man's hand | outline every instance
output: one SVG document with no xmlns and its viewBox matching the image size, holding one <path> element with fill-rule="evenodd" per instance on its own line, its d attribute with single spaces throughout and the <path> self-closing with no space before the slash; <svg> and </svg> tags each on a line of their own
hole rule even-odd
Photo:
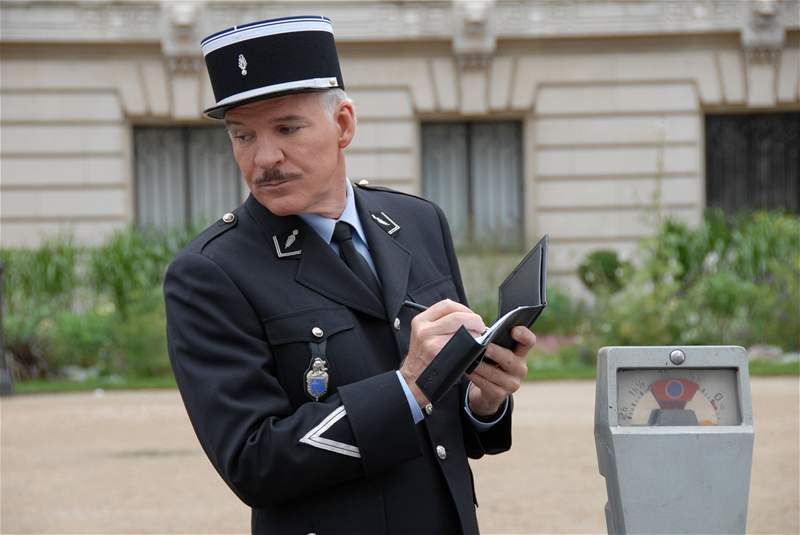
<svg viewBox="0 0 800 535">
<path fill-rule="evenodd" d="M 484 361 L 468 376 L 472 383 L 469 393 L 469 407 L 473 414 L 481 416 L 490 416 L 496 413 L 508 395 L 512 394 L 520 388 L 522 381 L 527 374 L 527 355 L 536 342 L 536 335 L 525 327 L 517 326 L 512 331 L 512 337 L 517 343 L 516 349 L 512 351 L 501 346 L 490 344 L 485 354 L 497 364 L 491 364 Z"/>
<path fill-rule="evenodd" d="M 462 325 L 475 337 L 487 329 L 481 317 L 462 304 L 446 299 L 435 304 L 425 311 L 415 316 L 411 323 L 411 332 L 408 353 L 402 364 L 400 371 L 420 406 L 426 405 L 428 401 L 416 385 L 415 381 L 442 348 Z"/>
</svg>

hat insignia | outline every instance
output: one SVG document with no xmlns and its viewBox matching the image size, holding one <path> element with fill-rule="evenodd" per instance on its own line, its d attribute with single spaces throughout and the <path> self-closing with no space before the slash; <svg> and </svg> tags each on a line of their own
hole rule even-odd
<svg viewBox="0 0 800 535">
<path fill-rule="evenodd" d="M 246 59 L 243 54 L 239 54 L 238 59 L 238 66 L 241 71 L 242 76 L 246 76 L 247 74 L 247 63 Z"/>
</svg>

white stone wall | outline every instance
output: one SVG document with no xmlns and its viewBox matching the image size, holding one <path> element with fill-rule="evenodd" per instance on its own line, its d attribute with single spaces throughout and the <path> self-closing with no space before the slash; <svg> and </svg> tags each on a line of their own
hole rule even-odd
<svg viewBox="0 0 800 535">
<path fill-rule="evenodd" d="M 110 76 L 104 76 L 105 83 L 90 70 L 74 65 L 72 85 L 50 75 L 69 70 L 64 62 L 6 58 L 5 53 L 0 73 L 2 84 L 0 96 L 0 243 L 4 247 L 36 244 L 45 237 L 71 232 L 80 242 L 97 243 L 112 231 L 122 226 L 130 219 L 131 157 L 130 127 L 124 116 L 119 91 L 109 81 Z"/>
<path fill-rule="evenodd" d="M 523 122 L 525 235 L 530 245 L 546 232 L 552 237 L 551 274 L 556 281 L 575 286 L 575 268 L 586 251 L 607 246 L 628 253 L 662 216 L 676 216 L 691 222 L 699 221 L 704 204 L 704 112 L 709 111 L 800 109 L 800 32 L 793 21 L 779 55 L 766 61 L 750 58 L 730 26 L 736 15 L 725 11 L 714 34 L 686 21 L 686 34 L 653 26 L 644 30 L 668 34 L 643 36 L 632 26 L 619 27 L 630 36 L 598 35 L 611 30 L 598 26 L 585 35 L 565 30 L 561 39 L 543 30 L 526 36 L 518 24 L 514 35 L 499 35 L 494 50 L 481 62 L 465 66 L 445 36 L 434 38 L 447 27 L 448 2 L 430 3 L 433 16 L 427 26 L 422 22 L 426 4 L 414 4 L 404 16 L 395 3 L 376 3 L 387 14 L 419 24 L 420 35 L 400 37 L 398 22 L 384 24 L 398 35 L 373 35 L 365 22 L 343 24 L 340 52 L 345 83 L 357 107 L 359 122 L 355 141 L 348 151 L 348 175 L 413 193 L 420 193 L 420 123 L 427 120 L 519 120 Z M 148 33 L 159 10 L 144 10 L 131 40 L 120 39 L 125 25 L 116 25 L 111 39 L 85 43 L 64 28 L 64 42 L 52 42 L 42 30 L 25 30 L 24 22 L 52 8 L 51 3 L 0 3 L 16 25 L 3 28 L 0 73 L 0 246 L 30 246 L 59 231 L 72 231 L 81 242 L 98 243 L 133 219 L 133 124 L 202 124 L 201 110 L 214 102 L 204 69 L 191 59 L 179 61 Z M 558 17 L 557 12 L 524 11 L 518 2 L 501 4 L 494 16 Z M 99 1 L 95 4 L 65 2 L 85 10 L 116 6 Z M 349 3 L 342 16 L 358 18 Z M 219 4 L 205 16 L 222 17 Z M 136 23 L 136 10 L 127 9 L 126 16 Z M 92 39 L 105 39 L 95 28 Z M 696 10 L 681 15 L 700 17 Z"/>
</svg>

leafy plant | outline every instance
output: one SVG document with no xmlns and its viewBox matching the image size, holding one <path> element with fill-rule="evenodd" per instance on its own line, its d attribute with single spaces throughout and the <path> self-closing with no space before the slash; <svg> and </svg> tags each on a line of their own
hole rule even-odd
<svg viewBox="0 0 800 535">
<path fill-rule="evenodd" d="M 580 264 L 578 268 L 578 274 L 585 286 L 594 293 L 603 292 L 614 293 L 622 289 L 632 269 L 631 263 L 620 259 L 617 252 L 612 250 L 601 249 L 590 253 Z"/>
<path fill-rule="evenodd" d="M 644 241 L 640 253 L 640 261 L 622 290 L 616 293 L 597 293 L 592 322 L 586 330 L 598 345 L 714 344 L 723 343 L 744 345 L 773 344 L 792 351 L 800 347 L 800 251 L 800 218 L 774 213 L 760 213 L 727 217 L 718 212 L 709 212 L 700 226 L 691 229 L 683 223 L 667 220 L 654 238 Z"/>
<path fill-rule="evenodd" d="M 537 320 L 533 330 L 538 334 L 545 334 L 566 336 L 575 334 L 583 322 L 587 320 L 590 311 L 588 305 L 584 302 L 572 297 L 564 290 L 556 286 L 549 286 L 547 290 L 547 306 Z"/>
<path fill-rule="evenodd" d="M 9 314 L 20 312 L 45 304 L 52 306 L 66 306 L 70 304 L 78 283 L 77 268 L 80 251 L 75 245 L 70 235 L 45 241 L 36 249 L 31 250 L 21 249 L 8 249 L 0 250 L 0 260 L 4 265 L 4 278 L 3 297 Z"/>
<path fill-rule="evenodd" d="M 70 237 L 48 240 L 35 250 L 7 249 L 0 251 L 0 258 L 6 266 L 4 303 L 6 307 L 3 329 L 5 347 L 11 358 L 12 371 L 17 378 L 42 378 L 56 375 L 66 366 L 92 368 L 105 375 L 123 373 L 141 375 L 164 373 L 168 370 L 161 289 L 164 271 L 169 261 L 197 232 L 197 228 L 159 232 L 129 227 L 113 235 L 104 246 L 93 249 L 77 248 Z"/>
</svg>

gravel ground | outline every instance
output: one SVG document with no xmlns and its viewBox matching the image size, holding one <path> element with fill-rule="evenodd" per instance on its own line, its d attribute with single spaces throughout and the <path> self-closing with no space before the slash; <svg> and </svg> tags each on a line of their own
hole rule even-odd
<svg viewBox="0 0 800 535">
<path fill-rule="evenodd" d="M 116 393 L 19 396 L 3 399 L 0 405 L 0 533 L 249 533 L 249 512 L 222 483 L 199 448 L 176 391 L 137 391 Z M 509 453 L 473 463 L 479 500 L 479 518 L 483 533 L 604 533 L 603 507 L 606 500 L 604 479 L 598 473 L 593 434 L 594 382 L 583 381 L 526 384 L 516 398 L 513 449 Z M 800 533 L 800 443 L 800 383 L 797 378 L 753 378 L 752 385 L 756 433 L 748 521 L 748 533 Z"/>
</svg>

